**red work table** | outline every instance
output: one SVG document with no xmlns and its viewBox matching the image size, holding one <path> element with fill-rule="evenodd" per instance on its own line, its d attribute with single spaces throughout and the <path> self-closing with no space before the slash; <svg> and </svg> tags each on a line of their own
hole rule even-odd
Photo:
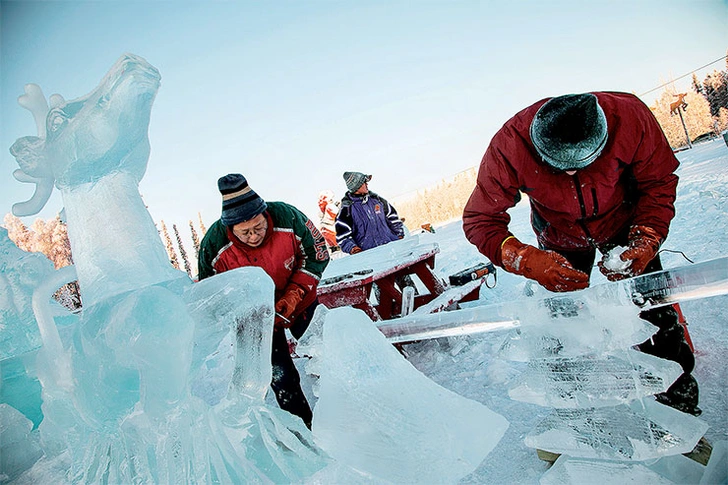
<svg viewBox="0 0 728 485">
<path fill-rule="evenodd" d="M 420 244 L 417 236 L 413 236 L 359 253 L 332 260 L 324 273 L 318 288 L 318 296 L 320 303 L 331 309 L 349 305 L 362 310 L 373 320 L 387 320 L 400 314 L 402 302 L 402 294 L 399 288 L 395 285 L 396 281 L 408 275 L 415 275 L 426 289 L 426 293 L 422 294 L 422 287 L 418 285 L 418 292 L 414 299 L 415 310 L 444 294 L 449 287 L 434 273 L 435 256 L 439 251 L 439 246 L 435 243 Z M 470 288 L 470 293 L 460 301 L 478 298 L 479 286 Z M 379 289 L 378 302 L 372 302 L 370 296 L 374 283 Z M 464 295 L 456 295 L 455 300 L 459 299 Z"/>
</svg>

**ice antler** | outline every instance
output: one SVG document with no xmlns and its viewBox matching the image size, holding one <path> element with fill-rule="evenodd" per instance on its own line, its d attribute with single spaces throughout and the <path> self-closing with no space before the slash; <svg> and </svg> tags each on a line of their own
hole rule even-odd
<svg viewBox="0 0 728 485">
<path fill-rule="evenodd" d="M 33 196 L 27 201 L 14 204 L 12 208 L 13 214 L 19 217 L 37 214 L 44 206 L 48 200 L 53 190 L 54 180 L 51 169 L 45 157 L 46 119 L 49 107 L 40 87 L 34 84 L 27 84 L 24 89 L 25 93 L 18 98 L 18 103 L 31 112 L 35 120 L 38 133 L 37 137 L 24 137 L 17 140 L 10 149 L 11 154 L 15 157 L 21 168 L 15 171 L 13 175 L 17 180 L 23 183 L 34 183 L 36 187 Z M 62 98 L 55 94 L 52 98 L 54 104 L 62 103 Z"/>
</svg>

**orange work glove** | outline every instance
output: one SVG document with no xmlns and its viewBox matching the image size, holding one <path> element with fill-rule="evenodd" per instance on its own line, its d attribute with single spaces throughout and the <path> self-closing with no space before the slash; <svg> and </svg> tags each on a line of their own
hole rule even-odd
<svg viewBox="0 0 728 485">
<path fill-rule="evenodd" d="M 355 254 L 360 252 L 363 250 L 359 247 L 357 246 L 353 246 L 350 252 L 350 254 Z"/>
<path fill-rule="evenodd" d="M 611 281 L 615 281 L 642 274 L 649 263 L 656 255 L 662 242 L 662 239 L 655 230 L 649 227 L 636 225 L 631 227 L 628 236 L 629 245 L 627 249 L 620 255 L 620 259 L 625 262 L 630 261 L 630 264 L 624 272 L 618 272 L 612 271 L 604 267 L 602 262 L 597 263 L 601 272 Z"/>
<path fill-rule="evenodd" d="M 502 242 L 501 251 L 501 257 L 503 268 L 512 273 L 521 275 L 534 280 L 550 291 L 559 292 L 573 291 L 586 288 L 589 283 L 589 275 L 573 268 L 569 262 L 561 255 L 552 251 L 545 251 L 523 243 L 512 236 Z"/>
<path fill-rule="evenodd" d="M 285 328 L 289 328 L 293 323 L 293 316 L 296 309 L 303 299 L 305 292 L 303 288 L 292 284 L 285 292 L 281 298 L 275 304 L 276 317 L 275 322 L 276 324 Z"/>
</svg>

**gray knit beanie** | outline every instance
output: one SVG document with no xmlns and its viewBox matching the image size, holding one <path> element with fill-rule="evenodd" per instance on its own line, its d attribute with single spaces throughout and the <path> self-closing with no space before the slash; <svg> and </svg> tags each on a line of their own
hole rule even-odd
<svg viewBox="0 0 728 485">
<path fill-rule="evenodd" d="M 223 202 L 221 220 L 225 226 L 232 226 L 241 222 L 247 221 L 262 213 L 267 209 L 267 205 L 257 193 L 250 188 L 244 176 L 240 174 L 229 174 L 218 179 L 218 187 L 222 195 Z"/>
<path fill-rule="evenodd" d="M 345 181 L 347 188 L 350 192 L 354 192 L 360 188 L 364 183 L 371 180 L 372 176 L 359 172 L 344 172 L 343 177 Z"/>
<path fill-rule="evenodd" d="M 572 94 L 555 97 L 546 102 L 537 112 L 530 126 L 530 136 L 535 148 L 545 162 L 559 170 L 571 170 L 584 168 L 593 162 L 601 153 L 607 141 L 607 123 L 605 115 L 599 104 L 596 96 L 590 93 Z"/>
</svg>

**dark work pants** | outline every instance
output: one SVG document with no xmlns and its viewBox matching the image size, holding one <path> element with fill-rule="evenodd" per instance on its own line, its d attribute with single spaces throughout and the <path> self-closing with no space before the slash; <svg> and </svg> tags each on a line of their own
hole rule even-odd
<svg viewBox="0 0 728 485">
<path fill-rule="evenodd" d="M 699 394 L 698 385 L 695 379 L 691 374 L 695 363 L 694 356 L 685 339 L 683 328 L 680 324 L 678 314 L 672 306 L 667 306 L 640 312 L 640 317 L 658 327 L 658 331 L 648 340 L 636 346 L 642 352 L 679 363 L 683 369 L 683 373 L 671 386 L 666 392 L 655 395 L 658 401 L 681 411 L 698 416 L 702 412 L 698 407 Z M 584 251 L 573 251 L 553 250 L 565 257 L 575 269 L 582 271 L 590 276 L 596 255 L 596 249 Z M 644 273 L 650 273 L 662 270 L 661 262 L 658 254 L 647 266 Z M 624 233 L 620 238 L 615 238 L 616 243 L 602 249 L 603 253 L 616 246 L 627 246 L 627 237 Z"/>
<path fill-rule="evenodd" d="M 271 385 L 280 408 L 301 418 L 309 429 L 311 428 L 312 416 L 312 411 L 301 387 L 300 376 L 291 356 L 289 349 L 285 330 L 276 326 L 273 333 L 272 346 L 272 380 Z M 293 336 L 298 339 L 303 335 L 309 324 L 318 301 L 311 304 L 303 313 L 294 320 L 291 330 Z"/>
</svg>

